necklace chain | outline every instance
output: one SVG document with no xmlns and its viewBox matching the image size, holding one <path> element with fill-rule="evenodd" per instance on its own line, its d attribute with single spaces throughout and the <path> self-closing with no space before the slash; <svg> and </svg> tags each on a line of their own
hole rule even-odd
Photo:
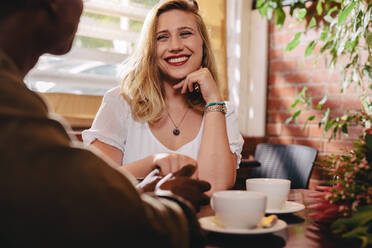
<svg viewBox="0 0 372 248">
<path fill-rule="evenodd" d="M 173 135 L 177 136 L 181 133 L 180 132 L 179 128 L 183 122 L 185 118 L 187 113 L 188 113 L 189 109 L 188 106 L 181 120 L 177 126 L 167 110 L 167 114 L 169 118 L 174 126 L 174 128 L 172 132 L 173 132 Z"/>
</svg>

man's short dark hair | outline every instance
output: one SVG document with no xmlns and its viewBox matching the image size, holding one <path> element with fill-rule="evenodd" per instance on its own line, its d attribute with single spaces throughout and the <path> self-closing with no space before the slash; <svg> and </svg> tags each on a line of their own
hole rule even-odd
<svg viewBox="0 0 372 248">
<path fill-rule="evenodd" d="M 6 17 L 16 11 L 26 7 L 42 3 L 42 2 L 46 0 L 3 0 L 0 5 L 0 20 Z"/>
</svg>

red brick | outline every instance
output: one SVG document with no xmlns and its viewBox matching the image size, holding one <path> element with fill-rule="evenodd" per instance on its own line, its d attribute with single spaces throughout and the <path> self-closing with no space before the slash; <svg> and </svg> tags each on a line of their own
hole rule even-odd
<svg viewBox="0 0 372 248">
<path fill-rule="evenodd" d="M 284 82 L 283 75 L 280 73 L 270 73 L 269 76 L 269 84 L 280 84 Z"/>
<path fill-rule="evenodd" d="M 273 112 L 269 112 L 268 117 L 268 123 L 285 123 L 286 120 L 291 116 L 290 114 L 286 112 L 275 111 Z"/>
<path fill-rule="evenodd" d="M 282 128 L 282 136 L 302 137 L 307 137 L 308 135 L 308 128 L 304 129 L 303 126 L 291 125 L 284 125 Z"/>
<path fill-rule="evenodd" d="M 294 144 L 294 142 L 292 138 L 288 138 L 270 137 L 268 141 L 269 143 L 274 144 Z"/>
<path fill-rule="evenodd" d="M 309 83 L 311 78 L 309 72 L 301 72 L 297 71 L 297 72 L 285 74 L 283 75 L 284 81 L 284 82 L 289 83 Z"/>
<path fill-rule="evenodd" d="M 359 126 L 349 126 L 348 129 L 348 135 L 346 136 L 343 134 L 341 134 L 341 139 L 346 140 L 358 140 L 359 138 L 363 133 L 363 127 Z"/>
<path fill-rule="evenodd" d="M 315 115 L 315 119 L 310 123 L 319 123 L 322 118 L 322 113 L 319 111 L 312 110 L 310 111 L 302 111 L 302 112 L 296 119 L 296 123 L 299 124 L 304 124 L 307 120 L 307 119 L 313 115 Z M 308 123 L 310 124 L 309 121 Z"/>
<path fill-rule="evenodd" d="M 338 110 L 342 109 L 342 104 L 343 102 L 341 97 L 336 97 L 336 96 L 334 97 L 329 97 L 325 103 L 324 104 L 322 108 L 322 110 L 325 110 L 330 107 L 331 111 Z M 322 100 L 323 96 L 319 96 L 321 97 L 313 97 L 313 108 L 316 109 L 319 102 Z"/>
<path fill-rule="evenodd" d="M 269 60 L 272 61 L 270 60 L 281 59 L 283 56 L 283 48 L 278 48 L 276 49 L 270 49 L 269 54 Z"/>
<path fill-rule="evenodd" d="M 269 32 L 271 35 L 277 31 L 277 29 L 275 25 L 275 22 L 274 21 L 270 21 L 269 24 Z"/>
<path fill-rule="evenodd" d="M 289 110 L 290 106 L 294 103 L 296 98 L 287 98 L 279 100 L 281 101 L 281 109 L 284 110 Z"/>
<path fill-rule="evenodd" d="M 312 82 L 315 83 L 324 82 L 322 83 L 334 82 L 338 82 L 342 79 L 342 75 L 339 72 L 328 69 L 329 70 L 325 70 L 313 71 L 312 78 Z"/>
<path fill-rule="evenodd" d="M 296 32 L 282 32 L 278 33 L 274 32 L 271 36 L 271 47 L 274 48 L 285 47 L 293 38 Z"/>
<path fill-rule="evenodd" d="M 315 40 L 319 39 L 320 35 L 320 32 L 316 31 L 318 30 L 310 29 L 312 30 L 307 30 L 305 34 L 303 34 L 301 38 L 302 38 L 303 41 L 307 44 L 312 41 Z"/>
<path fill-rule="evenodd" d="M 305 92 L 313 97 L 318 96 L 322 96 L 322 97 L 324 96 L 326 92 L 325 91 L 325 86 L 323 85 L 318 85 L 314 86 L 307 86 L 308 88 L 307 92 Z"/>
<path fill-rule="evenodd" d="M 353 149 L 352 142 L 342 141 L 331 141 L 329 142 L 325 142 L 324 145 L 324 150 L 325 152 L 334 153 L 345 153 L 345 151 L 351 151 L 349 150 Z"/>
<path fill-rule="evenodd" d="M 281 110 L 281 107 L 282 101 L 278 99 L 268 99 L 268 102 L 267 100 L 268 105 L 267 107 L 269 111 L 277 110 Z"/>
<path fill-rule="evenodd" d="M 296 87 L 292 86 L 277 86 L 269 89 L 269 95 L 272 97 L 292 97 L 296 96 Z"/>
<path fill-rule="evenodd" d="M 266 127 L 266 131 L 268 136 L 280 136 L 282 131 L 282 124 L 267 124 Z"/>
<path fill-rule="evenodd" d="M 308 146 L 313 148 L 319 151 L 322 151 L 323 149 L 323 142 L 321 140 L 305 139 L 296 139 L 295 142 L 295 144 Z"/>
<path fill-rule="evenodd" d="M 270 67 L 269 72 L 274 72 L 287 71 L 291 71 L 296 70 L 297 66 L 297 64 L 296 60 L 288 60 L 284 61 L 276 61 L 270 62 Z"/>
<path fill-rule="evenodd" d="M 327 85 L 328 87 L 328 95 L 331 96 L 337 95 L 338 97 L 341 93 L 341 84 L 337 83 L 332 83 Z"/>
<path fill-rule="evenodd" d="M 362 105 L 360 100 L 358 98 L 354 98 L 346 97 L 343 99 L 344 103 L 344 109 L 353 110 L 355 110 L 362 109 Z"/>
<path fill-rule="evenodd" d="M 327 67 L 325 63 L 325 60 L 321 57 L 320 57 L 316 59 L 312 56 L 311 56 L 303 58 L 303 61 L 299 62 L 298 68 L 302 70 L 302 69 L 306 70 L 323 69 L 327 69 Z"/>
<path fill-rule="evenodd" d="M 299 22 L 295 19 L 291 19 L 289 15 L 286 17 L 288 17 L 285 22 L 284 25 L 283 29 L 285 30 L 289 30 L 288 29 L 293 31 L 294 30 L 303 31 L 304 27 L 304 24 L 301 22 Z"/>
<path fill-rule="evenodd" d="M 306 45 L 305 44 L 301 44 L 299 45 L 291 51 L 284 52 L 286 53 L 284 54 L 286 58 L 291 57 L 289 58 L 296 57 L 301 57 L 301 58 L 305 56 Z"/>
<path fill-rule="evenodd" d="M 324 130 L 323 128 L 319 128 L 319 126 L 317 125 L 313 125 L 309 126 L 309 137 L 316 138 L 322 138 L 326 137 L 324 135 Z"/>
</svg>

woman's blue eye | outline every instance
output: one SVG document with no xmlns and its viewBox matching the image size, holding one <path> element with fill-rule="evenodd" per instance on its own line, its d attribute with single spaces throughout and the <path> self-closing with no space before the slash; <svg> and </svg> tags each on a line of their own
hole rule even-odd
<svg viewBox="0 0 372 248">
<path fill-rule="evenodd" d="M 188 36 L 193 34 L 190 32 L 183 32 L 182 31 L 181 36 Z"/>
<path fill-rule="evenodd" d="M 157 41 L 166 39 L 168 37 L 165 35 L 161 35 L 157 37 Z"/>
</svg>

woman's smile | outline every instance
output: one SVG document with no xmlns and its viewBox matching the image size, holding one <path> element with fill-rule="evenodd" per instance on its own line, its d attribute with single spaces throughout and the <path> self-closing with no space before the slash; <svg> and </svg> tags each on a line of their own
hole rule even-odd
<svg viewBox="0 0 372 248">
<path fill-rule="evenodd" d="M 173 56 L 166 58 L 167 63 L 171 65 L 172 66 L 180 66 L 185 64 L 189 60 L 190 56 L 181 55 L 179 56 Z"/>
<path fill-rule="evenodd" d="M 158 21 L 156 32 L 156 50 L 157 64 L 160 70 L 165 77 L 171 80 L 179 81 L 180 79 L 184 79 L 186 76 L 200 68 L 202 62 L 203 52 L 203 40 L 201 36 L 194 16 L 190 13 L 180 10 L 170 10 L 160 15 Z"/>
</svg>

